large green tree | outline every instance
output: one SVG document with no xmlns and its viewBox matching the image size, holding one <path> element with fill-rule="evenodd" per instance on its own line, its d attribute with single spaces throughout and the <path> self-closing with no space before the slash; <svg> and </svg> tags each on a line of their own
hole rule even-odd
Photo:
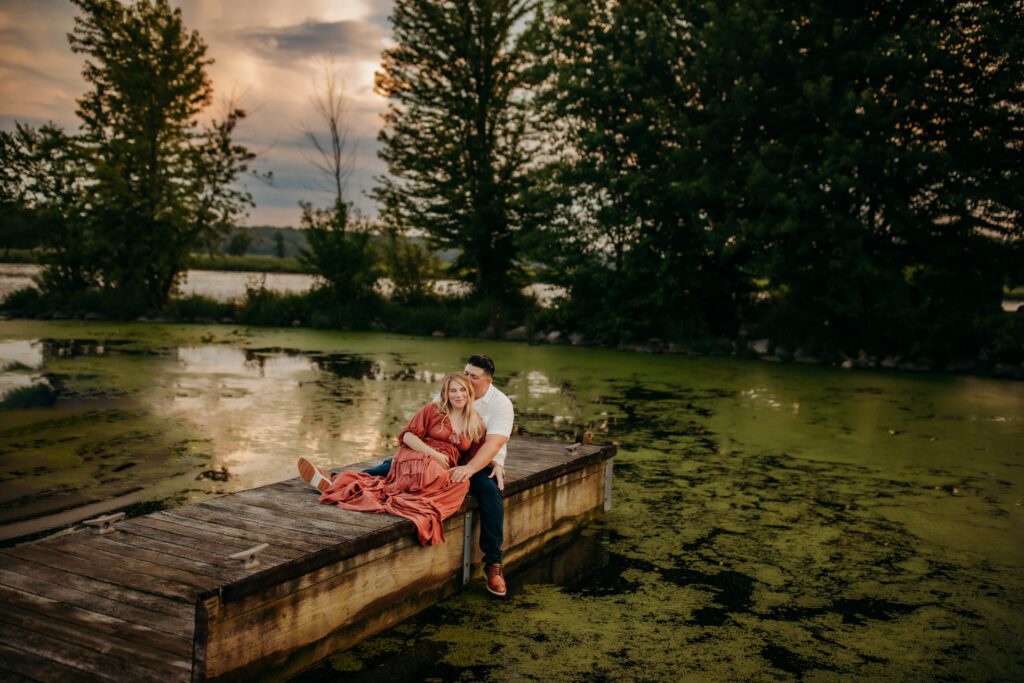
<svg viewBox="0 0 1024 683">
<path fill-rule="evenodd" d="M 702 153 L 698 178 L 709 217 L 750 248 L 777 297 L 774 333 L 788 342 L 849 351 L 910 352 L 940 359 L 976 348 L 983 342 L 978 316 L 998 311 L 1006 240 L 1020 239 L 1022 182 L 1022 51 L 1019 3 L 901 2 L 832 3 L 813 0 L 785 3 L 757 0 L 748 3 L 706 2 L 690 6 L 692 60 L 686 75 L 695 88 L 692 132 Z"/>
<path fill-rule="evenodd" d="M 1011 274 L 1022 236 L 1024 125 L 1024 43 L 1019 30 L 1021 3 L 903 2 L 832 3 L 816 0 L 693 1 L 550 0 L 542 104 L 558 158 L 547 169 L 547 194 L 558 206 L 537 252 L 561 269 L 572 292 L 569 318 L 605 338 L 728 331 L 755 306 L 748 290 L 753 279 L 766 278 L 770 300 L 769 333 L 779 341 L 830 352 L 907 353 L 941 360 L 980 349 L 998 316 L 1001 286 Z"/>
<path fill-rule="evenodd" d="M 435 247 L 458 249 L 459 255 L 455 265 L 459 275 L 472 282 L 478 295 L 502 298 L 515 291 L 516 234 L 530 222 L 523 197 L 531 155 L 528 88 L 534 32 L 533 0 L 397 0 L 391 18 L 396 46 L 385 51 L 376 82 L 378 91 L 391 99 L 380 138 L 389 175 L 381 178 L 374 193 L 388 225 L 425 232 Z"/>
<path fill-rule="evenodd" d="M 0 156 L 4 161 L 0 171 L 0 201 L 9 214 L 3 229 L 15 234 L 31 231 L 34 236 L 32 247 L 38 246 L 48 250 L 49 263 L 43 274 L 43 285 L 48 290 L 65 294 L 96 286 L 100 280 L 97 262 L 97 243 L 93 223 L 90 219 L 88 165 L 77 141 L 52 123 L 37 128 L 18 123 L 13 131 L 0 131 Z"/>
<path fill-rule="evenodd" d="M 96 263 L 104 287 L 119 289 L 154 307 L 165 304 L 191 251 L 212 246 L 235 224 L 251 201 L 248 193 L 233 186 L 254 155 L 233 141 L 236 126 L 245 112 L 230 105 L 223 119 L 204 124 L 199 119 L 212 102 L 212 88 L 206 70 L 210 63 L 202 37 L 185 28 L 180 10 L 171 8 L 167 0 L 138 0 L 128 5 L 117 0 L 71 0 L 81 10 L 69 39 L 73 51 L 86 55 L 83 76 L 92 89 L 77 101 L 82 130 L 74 139 L 86 166 L 83 172 L 89 194 L 85 220 L 90 223 Z"/>
<path fill-rule="evenodd" d="M 691 47 L 685 39 L 689 28 L 683 3 L 648 1 L 556 0 L 547 6 L 541 111 L 557 144 L 550 145 L 556 152 L 544 175 L 545 194 L 559 206 L 545 226 L 538 256 L 556 266 L 552 273 L 571 288 L 571 321 L 591 335 L 609 340 L 669 335 L 677 338 L 735 329 L 734 286 L 737 282 L 725 240 L 710 229 L 694 184 L 697 159 L 689 106 L 696 94 L 686 75 Z"/>
</svg>

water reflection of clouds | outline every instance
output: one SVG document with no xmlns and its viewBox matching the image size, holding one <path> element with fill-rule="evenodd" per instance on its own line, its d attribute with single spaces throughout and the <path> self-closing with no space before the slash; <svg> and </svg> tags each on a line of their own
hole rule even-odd
<svg viewBox="0 0 1024 683">
<path fill-rule="evenodd" d="M 205 375 L 253 375 L 269 379 L 293 377 L 302 373 L 315 371 L 315 365 L 307 355 L 258 353 L 241 349 L 218 346 L 203 346 L 201 347 L 178 347 L 177 352 L 178 362 L 184 372 Z"/>
<path fill-rule="evenodd" d="M 26 373 L 25 369 L 32 370 L 39 369 L 43 363 L 43 351 L 41 343 L 37 340 L 5 340 L 0 342 L 0 398 L 15 389 L 29 386 L 40 380 L 40 376 Z"/>
<path fill-rule="evenodd" d="M 212 440 L 217 466 L 226 466 L 234 482 L 267 482 L 293 476 L 294 462 L 302 454 L 325 466 L 336 466 L 380 456 L 393 447 L 393 439 L 409 417 L 432 396 L 445 373 L 413 368 L 398 359 L 376 359 L 352 353 L 306 353 L 285 349 L 242 349 L 212 345 L 177 348 L 170 400 L 174 414 L 191 423 Z"/>
<path fill-rule="evenodd" d="M 796 414 L 800 412 L 800 403 L 797 401 L 787 403 L 779 398 L 769 388 L 753 388 L 740 390 L 740 395 L 745 399 L 754 403 L 755 405 L 768 407 L 775 410 L 790 409 Z"/>
<path fill-rule="evenodd" d="M 541 396 L 561 393 L 561 388 L 552 384 L 549 378 L 545 373 L 537 371 L 531 371 L 526 374 L 526 380 L 527 390 L 531 396 Z"/>
<path fill-rule="evenodd" d="M 37 378 L 31 375 L 11 373 L 0 373 L 0 398 L 4 397 L 7 393 L 15 389 L 30 386 L 36 382 Z"/>
<path fill-rule="evenodd" d="M 560 433 L 580 423 L 582 419 L 581 411 L 573 391 L 567 389 L 565 384 L 552 382 L 547 372 L 531 370 L 513 375 L 503 390 L 514 403 L 517 425 L 529 433 L 549 435 Z"/>
<path fill-rule="evenodd" d="M 322 439 L 315 433 L 310 433 L 303 418 L 306 411 L 303 385 L 318 375 L 315 365 L 307 355 L 264 352 L 218 346 L 178 347 L 176 354 L 177 372 L 173 378 L 172 412 L 197 426 L 213 442 L 217 465 L 226 467 L 231 477 L 249 481 L 271 481 L 280 479 L 287 470 L 281 463 L 281 454 L 316 446 Z"/>
<path fill-rule="evenodd" d="M 43 363 L 43 349 L 40 340 L 1 340 L 0 345 L 0 368 L 6 367 L 11 364 L 17 363 L 33 369 L 39 368 Z"/>
</svg>

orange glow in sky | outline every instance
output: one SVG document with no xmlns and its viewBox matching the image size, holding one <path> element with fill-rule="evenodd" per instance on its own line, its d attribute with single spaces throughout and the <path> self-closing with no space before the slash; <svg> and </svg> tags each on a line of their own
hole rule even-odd
<svg viewBox="0 0 1024 683">
<path fill-rule="evenodd" d="M 386 170 L 377 156 L 377 136 L 387 101 L 373 93 L 373 74 L 379 64 L 381 51 L 389 44 L 391 0 L 245 0 L 172 0 L 172 5 L 181 8 L 187 29 L 198 31 L 208 45 L 208 55 L 215 60 L 209 71 L 218 103 L 234 97 L 249 114 L 237 136 L 259 155 L 257 169 L 274 173 L 272 187 L 250 177 L 243 182 L 256 201 L 248 220 L 249 225 L 298 225 L 300 199 L 326 205 L 331 199 L 321 191 L 322 182 L 308 160 L 309 152 L 302 131 L 317 124 L 311 101 L 317 79 L 322 77 L 325 63 L 332 64 L 348 95 L 349 139 L 355 148 L 354 167 L 349 182 L 349 199 L 365 212 L 376 213 L 374 203 L 364 195 L 373 185 L 373 178 Z M 3 2 L 0 14 L 0 127 L 10 131 L 18 121 L 36 125 L 52 121 L 70 130 L 78 127 L 75 101 L 87 88 L 81 77 L 82 56 L 71 53 L 66 36 L 72 30 L 76 8 L 65 0 L 39 0 L 32 2 Z"/>
</svg>

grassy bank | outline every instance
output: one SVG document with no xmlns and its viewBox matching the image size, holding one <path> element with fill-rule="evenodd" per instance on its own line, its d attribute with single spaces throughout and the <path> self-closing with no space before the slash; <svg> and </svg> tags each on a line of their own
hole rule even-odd
<svg viewBox="0 0 1024 683">
<path fill-rule="evenodd" d="M 236 256 L 224 254 L 207 254 L 197 253 L 191 255 L 186 264 L 187 269 L 207 270 L 240 271 L 286 273 L 313 273 L 314 271 L 294 257 L 279 258 L 274 256 L 251 254 Z M 8 263 L 45 265 L 52 261 L 49 251 L 38 249 L 10 249 L 0 253 L 0 261 Z"/>
<path fill-rule="evenodd" d="M 235 256 L 220 254 L 215 255 L 199 254 L 191 254 L 186 266 L 191 269 L 205 270 L 241 271 L 287 273 L 314 273 L 312 269 L 293 257 L 281 258 L 270 256 L 250 254 Z"/>
<path fill-rule="evenodd" d="M 1024 379 L 1024 316 L 1008 313 L 987 319 L 984 344 L 973 354 L 962 354 L 942 361 L 911 355 L 874 355 L 837 349 L 812 355 L 797 348 L 789 348 L 763 337 L 769 333 L 753 321 L 735 338 L 702 338 L 629 341 L 589 338 L 577 332 L 558 307 L 545 308 L 528 298 L 513 303 L 461 298 L 426 297 L 413 304 L 403 304 L 375 295 L 360 301 L 340 300 L 327 288 L 301 293 L 285 293 L 254 287 L 239 302 L 223 302 L 201 295 L 176 297 L 162 310 L 147 309 L 116 292 L 91 291 L 63 297 L 28 288 L 11 294 L 0 306 L 7 316 L 46 319 L 74 318 L 236 324 L 269 327 L 303 327 L 322 329 L 385 331 L 412 335 L 486 338 L 548 343 L 566 343 L 614 347 L 643 352 L 677 352 L 701 355 L 746 355 L 777 362 L 793 361 L 869 368 L 874 367 L 910 370 L 944 369 Z"/>
<path fill-rule="evenodd" d="M 379 296 L 372 296 L 360 301 L 341 301 L 328 289 L 318 289 L 303 293 L 278 292 L 264 288 L 249 289 L 245 297 L 237 302 L 224 302 L 202 295 L 175 296 L 162 311 L 149 309 L 117 292 L 91 291 L 67 295 L 45 294 L 34 288 L 27 288 L 12 293 L 0 306 L 8 316 L 44 319 L 135 319 L 209 323 L 229 322 L 258 326 L 279 327 L 298 326 L 322 329 L 383 330 L 416 335 L 479 336 L 498 337 L 515 328 L 534 327 L 550 314 L 527 298 L 512 304 L 456 298 L 427 297 L 413 305 L 403 305 Z"/>
</svg>

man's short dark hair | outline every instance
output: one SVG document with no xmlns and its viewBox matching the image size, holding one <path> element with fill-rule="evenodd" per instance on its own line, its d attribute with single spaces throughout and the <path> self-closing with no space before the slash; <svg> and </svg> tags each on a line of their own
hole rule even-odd
<svg viewBox="0 0 1024 683">
<path fill-rule="evenodd" d="M 495 367 L 493 360 L 489 356 L 482 354 L 469 356 L 468 364 L 483 369 L 488 376 L 494 377 Z"/>
</svg>

